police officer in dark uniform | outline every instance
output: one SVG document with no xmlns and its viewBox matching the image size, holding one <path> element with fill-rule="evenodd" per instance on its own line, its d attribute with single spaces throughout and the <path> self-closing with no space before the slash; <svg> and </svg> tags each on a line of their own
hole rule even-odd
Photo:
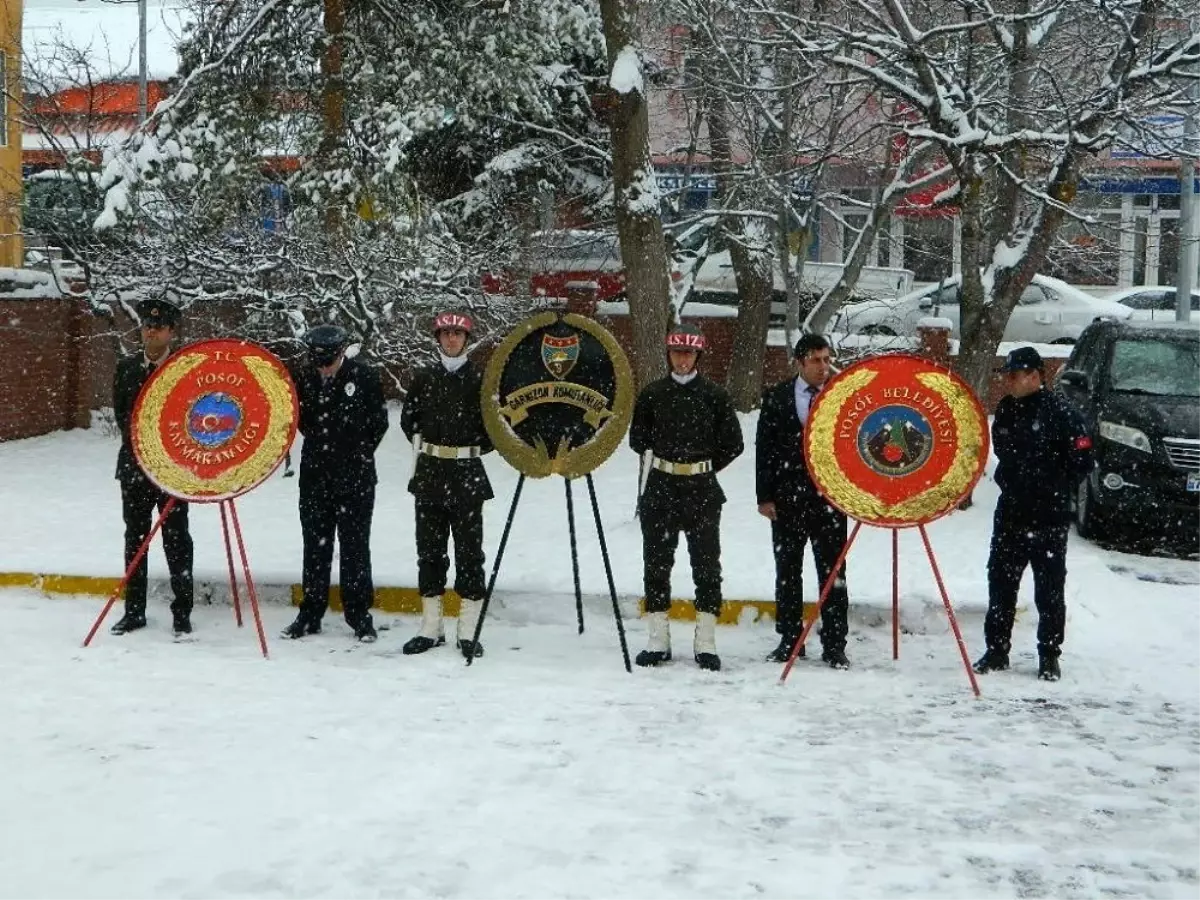
<svg viewBox="0 0 1200 900">
<path fill-rule="evenodd" d="M 115 418 L 122 437 L 115 477 L 120 481 L 124 524 L 125 563 L 128 567 L 151 528 L 153 509 L 162 510 L 170 497 L 149 480 L 138 464 L 132 449 L 130 429 L 134 406 L 139 392 L 150 376 L 168 357 L 181 317 L 179 308 L 163 298 L 149 298 L 138 303 L 137 312 L 141 322 L 142 352 L 119 360 L 114 378 L 113 397 Z M 192 631 L 190 616 L 193 606 L 193 543 L 189 532 L 187 503 L 177 500 L 160 529 L 174 597 L 171 607 L 174 633 L 178 636 Z M 125 613 L 111 628 L 112 634 L 121 635 L 146 626 L 147 574 L 147 556 L 144 555 L 125 586 Z"/>
<path fill-rule="evenodd" d="M 779 644 L 766 658 L 772 662 L 786 662 L 803 629 L 803 557 L 805 546 L 811 542 L 820 588 L 825 584 L 847 540 L 847 517 L 820 496 L 808 471 L 803 451 L 803 435 L 811 405 L 831 374 L 832 354 L 829 342 L 820 334 L 806 334 L 799 339 L 793 351 L 797 375 L 765 391 L 757 427 L 756 444 L 756 490 L 759 513 L 770 520 L 775 562 L 776 630 L 780 636 Z M 848 599 L 844 564 L 822 607 L 821 639 L 823 661 L 834 669 L 846 669 L 849 665 L 845 652 L 848 624 Z"/>
<path fill-rule="evenodd" d="M 744 451 L 741 429 L 730 398 L 723 388 L 698 373 L 697 365 L 706 343 L 700 330 L 687 324 L 673 327 L 665 339 L 671 373 L 645 387 L 637 397 L 629 437 L 630 447 L 639 454 L 651 453 L 649 474 L 639 504 L 643 540 L 644 586 L 648 624 L 648 647 L 635 658 L 638 666 L 656 666 L 671 659 L 668 613 L 671 598 L 670 577 L 680 530 L 685 534 L 695 585 L 697 620 L 694 642 L 694 659 L 702 669 L 719 670 L 721 666 L 715 643 L 715 625 L 721 610 L 720 515 L 725 496 L 715 476 Z"/>
<path fill-rule="evenodd" d="M 472 319 L 464 312 L 443 312 L 434 319 L 433 334 L 439 345 L 439 361 L 417 370 L 402 408 L 401 427 L 416 451 L 415 469 L 408 488 L 415 498 L 418 578 L 424 616 L 419 632 L 402 647 L 405 654 L 420 654 L 444 643 L 442 600 L 449 566 L 448 541 L 453 534 L 456 576 L 454 588 L 462 600 L 457 629 L 457 646 L 464 657 L 481 656 L 484 649 L 472 642 L 485 594 L 483 535 L 483 503 L 494 496 L 480 456 L 494 449 L 484 427 L 481 396 L 482 374 L 467 357 L 467 346 L 473 327 Z"/>
<path fill-rule="evenodd" d="M 379 375 L 365 364 L 344 355 L 350 340 L 344 328 L 323 324 L 310 330 L 305 337 L 309 362 L 294 378 L 299 398 L 299 430 L 303 436 L 299 477 L 299 508 L 303 537 L 303 599 L 297 619 L 282 633 L 285 638 L 296 638 L 320 632 L 322 618 L 327 608 L 335 533 L 340 547 L 341 596 L 345 620 L 360 641 L 373 642 L 377 636 L 370 613 L 374 593 L 370 551 L 370 536 L 377 478 L 374 455 L 389 426 Z"/>
<path fill-rule="evenodd" d="M 985 623 L 986 652 L 975 664 L 976 673 L 1007 670 L 1018 590 L 1025 567 L 1032 567 L 1038 622 L 1039 679 L 1056 682 L 1060 676 L 1059 658 L 1064 635 L 1066 614 L 1064 593 L 1071 496 L 1094 465 L 1093 443 L 1080 414 L 1062 397 L 1046 388 L 1043 359 L 1034 347 L 1022 347 L 1009 352 L 1004 365 L 1008 394 L 998 405 L 992 427 L 993 446 L 998 462 L 994 478 L 1001 492 L 996 509 L 988 569 L 989 605 Z"/>
</svg>

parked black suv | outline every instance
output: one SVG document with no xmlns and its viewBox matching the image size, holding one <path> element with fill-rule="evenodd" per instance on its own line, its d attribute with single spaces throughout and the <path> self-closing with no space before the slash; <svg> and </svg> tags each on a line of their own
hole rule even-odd
<svg viewBox="0 0 1200 900">
<path fill-rule="evenodd" d="M 1200 534 L 1200 323 L 1142 322 L 1100 320 L 1085 328 L 1059 375 L 1056 387 L 1082 411 L 1095 439 L 1097 467 L 1080 485 L 1076 506 L 1076 523 L 1081 536 L 1099 538 L 1130 525 L 1133 534 L 1153 534 L 1194 543 Z"/>
</svg>

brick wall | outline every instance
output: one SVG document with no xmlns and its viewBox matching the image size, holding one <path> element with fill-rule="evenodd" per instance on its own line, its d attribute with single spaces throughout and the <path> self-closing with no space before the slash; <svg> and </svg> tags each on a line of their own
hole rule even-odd
<svg viewBox="0 0 1200 900">
<path fill-rule="evenodd" d="M 87 425 L 91 398 L 84 390 L 78 375 L 88 318 L 79 301 L 0 300 L 0 441 Z"/>
<path fill-rule="evenodd" d="M 66 298 L 58 300 L 0 300 L 0 425 L 0 441 L 29 437 L 63 429 L 89 426 L 91 410 L 111 405 L 111 386 L 119 349 L 136 350 L 137 332 L 135 324 L 121 312 L 113 319 L 94 317 L 83 302 Z M 702 372 L 721 382 L 727 374 L 736 324 L 734 317 L 691 319 L 703 329 L 710 347 L 703 359 Z M 215 305 L 200 312 L 191 309 L 185 323 L 184 339 L 190 341 L 226 335 L 241 322 L 241 311 L 234 305 Z M 764 384 L 774 384 L 788 376 L 790 360 L 787 348 L 768 346 L 764 366 Z M 627 350 L 632 346 L 629 316 L 600 316 L 599 320 Z M 990 412 L 1004 393 L 999 377 L 993 383 L 987 403 Z M 388 367 L 396 379 L 406 383 L 409 374 L 403 366 Z M 1055 374 L 1064 360 L 1046 359 L 1048 376 Z M 485 347 L 475 354 L 476 361 L 484 365 L 491 351 Z M 384 379 L 388 395 L 396 398 L 395 379 Z M 932 347 L 929 354 L 946 359 L 944 348 Z"/>
</svg>

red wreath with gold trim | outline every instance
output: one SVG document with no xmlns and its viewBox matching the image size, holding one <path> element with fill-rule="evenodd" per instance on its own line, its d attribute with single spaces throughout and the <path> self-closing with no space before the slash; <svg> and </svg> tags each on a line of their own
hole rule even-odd
<svg viewBox="0 0 1200 900">
<path fill-rule="evenodd" d="M 255 343 L 232 340 L 211 340 L 192 344 L 171 355 L 149 378 L 137 397 L 132 417 L 131 436 L 134 455 L 150 480 L 167 493 L 192 502 L 216 502 L 244 494 L 265 480 L 283 460 L 294 439 L 298 417 L 298 401 L 294 385 L 281 360 Z"/>
<path fill-rule="evenodd" d="M 832 378 L 814 400 L 804 435 L 804 451 L 809 471 L 819 490 L 831 504 L 855 519 L 886 527 L 908 527 L 927 523 L 955 509 L 971 491 L 983 472 L 990 448 L 986 414 L 972 390 L 955 374 L 913 354 L 887 354 L 858 362 Z"/>
</svg>

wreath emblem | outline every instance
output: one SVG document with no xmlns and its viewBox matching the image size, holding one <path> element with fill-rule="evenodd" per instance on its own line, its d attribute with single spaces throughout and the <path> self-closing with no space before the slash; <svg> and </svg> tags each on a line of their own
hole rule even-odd
<svg viewBox="0 0 1200 900">
<path fill-rule="evenodd" d="M 131 436 L 134 454 L 147 477 L 163 491 L 186 500 L 201 502 L 225 500 L 247 492 L 267 478 L 282 461 L 295 436 L 299 408 L 295 388 L 285 367 L 273 354 L 257 344 L 232 340 L 215 340 L 196 343 L 171 355 L 149 378 L 137 397 L 132 417 Z"/>
<path fill-rule="evenodd" d="M 889 527 L 913 526 L 929 522 L 952 510 L 968 495 L 983 472 L 989 449 L 987 420 L 976 396 L 959 377 L 913 354 L 888 354 L 861 361 L 835 376 L 815 398 L 804 436 L 804 451 L 810 474 L 826 499 L 849 516 L 873 524 Z"/>
<path fill-rule="evenodd" d="M 632 416 L 634 381 L 628 359 L 612 335 L 589 317 L 549 311 L 524 320 L 507 335 L 490 358 L 483 377 L 483 406 L 485 427 L 497 451 L 517 470 L 534 478 L 557 474 L 570 478 L 582 476 L 600 466 L 620 445 Z"/>
</svg>

